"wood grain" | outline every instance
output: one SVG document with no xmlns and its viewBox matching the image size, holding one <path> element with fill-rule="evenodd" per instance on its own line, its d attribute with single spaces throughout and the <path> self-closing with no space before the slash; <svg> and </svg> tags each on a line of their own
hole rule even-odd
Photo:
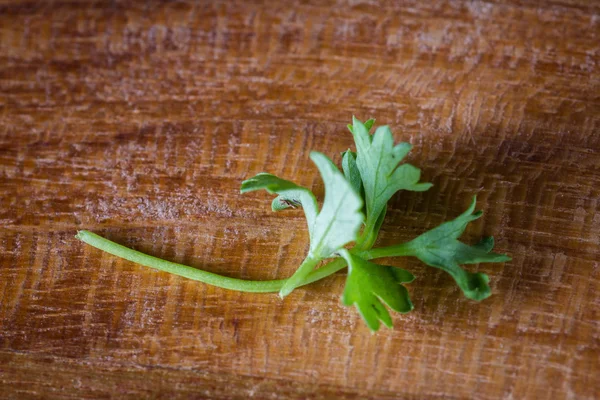
<svg viewBox="0 0 600 400">
<path fill-rule="evenodd" d="M 4 0 L 0 2 L 0 358 L 0 390 L 3 398 L 367 398 L 600 399 L 600 2 L 579 0 L 513 1 L 358 2 L 144 2 L 26 1 Z M 389 261 L 412 270 L 419 278 L 410 286 L 415 312 L 395 318 L 395 328 L 371 335 L 354 310 L 339 305 L 344 273 L 295 292 L 283 301 L 275 295 L 237 293 L 203 285 L 110 257 L 73 239 L 77 229 L 87 229 L 151 254 L 231 276 L 256 279 L 284 278 L 293 272 L 308 247 L 301 213 L 271 214 L 266 193 L 239 195 L 240 181 L 264 170 L 323 191 L 307 152 L 314 149 L 337 156 L 353 143 L 345 127 L 353 114 L 390 125 L 397 138 L 414 144 L 410 159 L 435 186 L 427 193 L 402 193 L 393 199 L 380 242 L 404 241 L 462 212 L 474 193 L 485 216 L 467 229 L 466 240 L 494 234 L 499 250 L 514 257 L 511 263 L 474 266 L 490 275 L 494 295 L 480 304 L 465 299 L 448 276 L 409 258 Z"/>
</svg>

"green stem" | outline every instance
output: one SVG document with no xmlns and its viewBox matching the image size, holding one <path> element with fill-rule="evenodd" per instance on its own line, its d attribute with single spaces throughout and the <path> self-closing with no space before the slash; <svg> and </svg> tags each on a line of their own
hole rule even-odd
<svg viewBox="0 0 600 400">
<path fill-rule="evenodd" d="M 385 247 L 351 252 L 361 257 L 366 260 L 374 259 L 379 258 L 387 257 L 412 256 L 412 251 L 411 242 Z"/>
<path fill-rule="evenodd" d="M 368 216 L 365 228 L 364 228 L 362 233 L 357 242 L 356 247 L 361 250 L 367 250 L 372 248 L 376 241 L 382 224 L 385 218 L 387 211 L 387 206 L 380 213 L 377 219 L 373 220 L 371 216 Z"/>
<path fill-rule="evenodd" d="M 303 282 L 302 285 L 305 285 L 322 279 L 333 274 L 346 267 L 346 261 L 342 258 L 335 258 L 334 260 L 316 270 L 312 271 Z"/>
<path fill-rule="evenodd" d="M 113 242 L 89 231 L 81 230 L 76 236 L 79 240 L 108 253 L 142 265 L 208 284 L 227 289 L 246 292 L 264 293 L 281 291 L 288 279 L 258 281 L 254 280 L 246 280 L 227 277 L 154 257 Z M 307 257 L 300 268 L 310 268 L 309 272 L 295 287 L 306 285 L 322 279 L 333 274 L 346 266 L 346 262 L 341 258 L 337 258 L 317 270 L 313 270 L 318 261 Z M 411 255 L 408 243 L 382 248 L 358 251 L 354 250 L 351 252 L 367 260 L 375 258 Z"/>
<path fill-rule="evenodd" d="M 263 293 L 272 292 L 279 292 L 288 279 L 259 281 L 230 278 L 151 256 L 116 243 L 91 232 L 83 230 L 78 232 L 76 238 L 92 246 L 108 253 L 139 264 L 187 278 L 223 288 L 237 291 Z M 299 286 L 307 285 L 324 278 L 344 268 L 346 264 L 342 259 L 336 259 L 319 269 L 311 272 Z"/>
<path fill-rule="evenodd" d="M 91 232 L 83 230 L 78 232 L 76 238 L 92 246 L 111 254 L 142 265 L 191 279 L 227 289 L 248 292 L 276 292 L 280 290 L 286 280 L 253 281 L 231 278 L 165 260 L 139 252 L 116 243 L 102 237 Z"/>
<path fill-rule="evenodd" d="M 373 231 L 372 227 L 366 226 L 358 240 L 356 246 L 359 249 L 366 250 L 372 247 L 377 237 L 377 233 Z"/>
<path fill-rule="evenodd" d="M 314 269 L 317 265 L 321 259 L 315 258 L 310 252 L 305 259 L 299 267 L 291 277 L 287 279 L 279 293 L 280 297 L 283 298 L 288 295 L 296 288 L 302 285 L 308 276 Z"/>
</svg>

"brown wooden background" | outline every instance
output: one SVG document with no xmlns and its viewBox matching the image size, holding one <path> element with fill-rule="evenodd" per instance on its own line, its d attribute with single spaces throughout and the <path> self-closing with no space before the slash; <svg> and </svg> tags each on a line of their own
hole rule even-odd
<svg viewBox="0 0 600 400">
<path fill-rule="evenodd" d="M 272 2 L 35 2 L 2 0 L 0 4 L 0 386 L 1 398 L 366 398 L 591 399 L 600 397 L 600 2 L 580 0 L 548 1 L 407 1 L 391 6 L 382 2 L 340 1 L 324 5 L 317 1 Z M 354 310 L 339 305 L 344 273 L 293 293 L 283 301 L 271 294 L 243 294 L 210 287 L 116 259 L 73 239 L 77 229 L 88 229 L 151 254 L 231 276 L 256 279 L 284 278 L 293 272 L 308 247 L 302 212 L 270 213 L 268 194 L 238 195 L 241 180 L 264 170 L 323 191 L 307 151 L 316 149 L 336 156 L 353 143 L 345 127 L 353 114 L 391 125 L 396 138 L 414 143 L 410 159 L 436 187 L 425 193 L 402 193 L 392 200 L 381 243 L 404 241 L 462 212 L 476 193 L 485 215 L 466 232 L 467 241 L 494 234 L 500 250 L 515 258 L 511 263 L 474 266 L 490 275 L 494 296 L 479 304 L 465 299 L 449 276 L 409 258 L 392 261 L 412 270 L 419 278 L 409 286 L 416 309 L 406 316 L 395 316 L 395 328 L 371 335 Z"/>
</svg>

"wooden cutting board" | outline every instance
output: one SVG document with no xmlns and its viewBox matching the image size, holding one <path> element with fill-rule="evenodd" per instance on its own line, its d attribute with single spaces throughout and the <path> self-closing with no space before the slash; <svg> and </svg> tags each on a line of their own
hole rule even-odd
<svg viewBox="0 0 600 400">
<path fill-rule="evenodd" d="M 592 1 L 407 1 L 392 5 L 376 2 L 163 2 L 0 1 L 0 369 L 1 398 L 367 398 L 600 399 L 600 3 Z M 405 241 L 463 212 L 474 194 L 485 216 L 469 226 L 464 239 L 470 243 L 484 235 L 495 235 L 498 251 L 512 255 L 511 263 L 471 266 L 490 275 L 493 296 L 479 304 L 465 298 L 448 275 L 411 259 L 388 260 L 415 273 L 417 280 L 408 286 L 416 309 L 411 314 L 394 316 L 395 328 L 371 334 L 354 309 L 339 304 L 346 272 L 296 291 L 283 301 L 276 294 L 246 294 L 219 289 L 116 259 L 74 239 L 77 229 L 87 229 L 150 254 L 241 279 L 274 279 L 288 277 L 306 254 L 308 239 L 301 211 L 272 214 L 267 193 L 238 194 L 241 181 L 265 170 L 323 192 L 318 173 L 307 156 L 314 149 L 336 156 L 353 144 L 346 126 L 354 115 L 390 125 L 397 140 L 414 144 L 409 159 L 435 187 L 424 193 L 400 193 L 392 199 L 380 242 L 390 244 Z"/>
</svg>

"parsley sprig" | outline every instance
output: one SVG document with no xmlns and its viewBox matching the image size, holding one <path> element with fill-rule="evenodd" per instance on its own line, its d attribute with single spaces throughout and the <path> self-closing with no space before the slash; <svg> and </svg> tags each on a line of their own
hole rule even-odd
<svg viewBox="0 0 600 400">
<path fill-rule="evenodd" d="M 420 169 L 402 161 L 412 147 L 407 143 L 394 144 L 392 133 L 387 126 L 378 127 L 373 134 L 369 132 L 374 124 L 372 119 L 364 123 L 353 117 L 353 124 L 348 126 L 355 139 L 356 152 L 349 150 L 343 153 L 342 162 L 343 174 L 328 157 L 318 152 L 310 152 L 310 158 L 318 168 L 325 186 L 325 196 L 320 210 L 315 196 L 310 190 L 270 174 L 262 173 L 242 183 L 241 193 L 263 189 L 277 195 L 270 205 L 274 211 L 302 207 L 306 218 L 310 240 L 309 250 L 304 260 L 293 275 L 287 279 L 264 281 L 245 280 L 227 277 L 157 258 L 120 245 L 88 231 L 79 231 L 76 237 L 86 243 L 106 252 L 149 267 L 227 289 L 249 292 L 277 292 L 283 298 L 299 287 L 324 278 L 346 267 L 348 272 L 341 302 L 347 306 L 355 306 L 371 331 L 377 331 L 381 323 L 392 328 L 392 320 L 386 307 L 404 314 L 414 309 L 405 285 L 415 279 L 411 273 L 401 268 L 377 264 L 370 260 L 386 257 L 413 256 L 430 266 L 444 270 L 452 276 L 466 297 L 479 301 L 491 296 L 487 274 L 467 272 L 460 265 L 487 262 L 503 262 L 511 260 L 508 256 L 491 252 L 495 242 L 491 236 L 471 246 L 458 240 L 468 224 L 482 215 L 481 211 L 475 212 L 475 196 L 470 207 L 454 220 L 446 222 L 408 242 L 385 247 L 373 248 L 386 213 L 388 200 L 399 190 L 427 191 L 433 184 L 420 182 Z M 324 266 L 317 268 L 324 260 L 330 260 Z"/>
</svg>

